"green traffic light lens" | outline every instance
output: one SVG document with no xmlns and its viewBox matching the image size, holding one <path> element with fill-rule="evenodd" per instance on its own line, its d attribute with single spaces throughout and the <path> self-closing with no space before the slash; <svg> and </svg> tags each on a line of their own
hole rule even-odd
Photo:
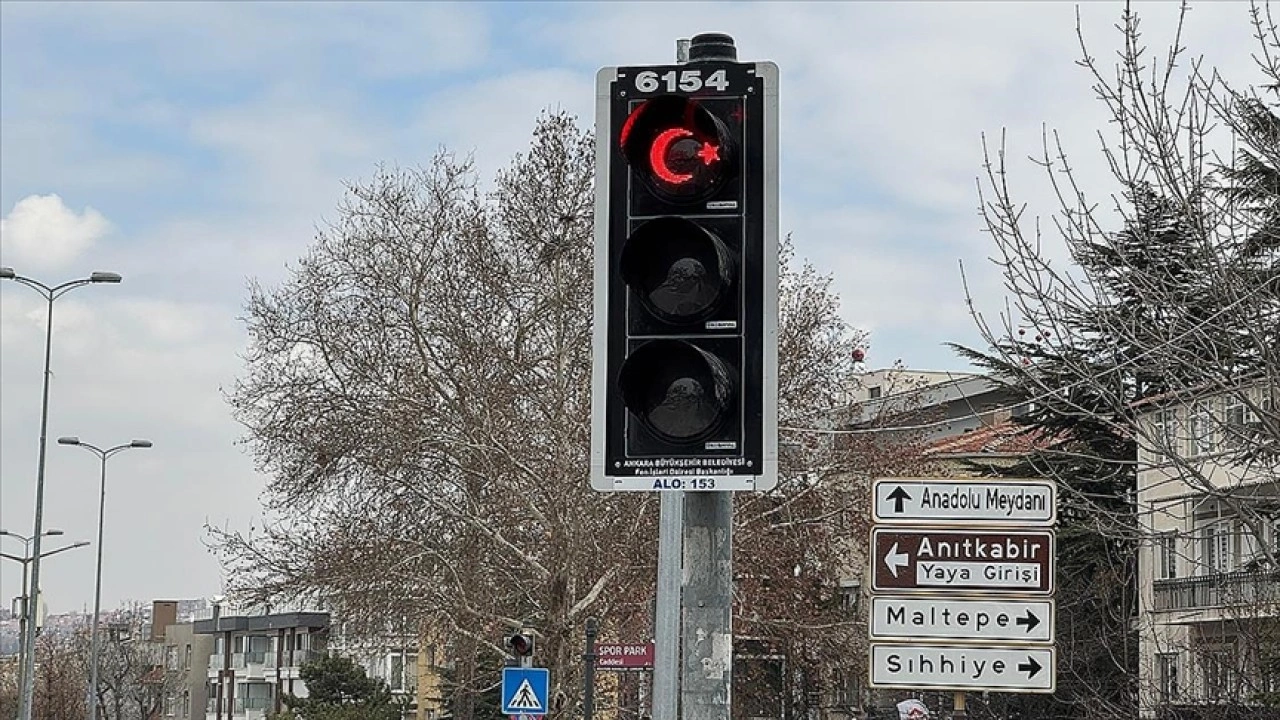
<svg viewBox="0 0 1280 720">
<path fill-rule="evenodd" d="M 715 312 L 731 294 L 734 283 L 735 259 L 732 252 L 716 234 L 684 218 L 664 217 L 644 223 L 626 240 L 621 257 L 621 273 L 624 280 L 635 292 L 646 309 L 662 320 L 677 324 L 690 324 L 700 321 Z"/>
<path fill-rule="evenodd" d="M 628 356 L 621 369 L 619 379 L 624 403 L 644 427 L 663 440 L 676 444 L 691 444 L 697 442 L 720 430 L 738 393 L 731 365 L 723 359 L 688 342 L 673 340 L 658 340 L 644 344 Z"/>
</svg>

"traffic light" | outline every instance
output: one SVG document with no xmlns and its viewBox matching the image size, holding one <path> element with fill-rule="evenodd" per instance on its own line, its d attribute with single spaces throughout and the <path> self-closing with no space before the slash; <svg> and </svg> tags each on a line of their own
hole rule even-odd
<svg viewBox="0 0 1280 720">
<path fill-rule="evenodd" d="M 598 74 L 592 464 L 592 486 L 599 490 L 765 490 L 776 485 L 777 185 L 777 66 L 766 62 L 738 63 L 731 37 L 707 33 L 693 38 L 687 64 L 605 68 Z"/>
<path fill-rule="evenodd" d="M 534 649 L 534 640 L 532 636 L 521 633 L 516 633 L 507 638 L 507 646 L 511 648 L 513 653 L 517 659 L 532 656 Z"/>
</svg>

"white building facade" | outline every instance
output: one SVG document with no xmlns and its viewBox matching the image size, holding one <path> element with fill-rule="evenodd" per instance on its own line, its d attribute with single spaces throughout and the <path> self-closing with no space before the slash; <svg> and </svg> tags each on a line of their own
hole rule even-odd
<svg viewBox="0 0 1280 720">
<path fill-rule="evenodd" d="M 1144 540 L 1139 551 L 1140 716 L 1164 720 L 1252 718 L 1270 717 L 1271 707 L 1280 716 L 1280 546 L 1280 440 L 1276 427 L 1276 388 L 1264 383 L 1237 390 L 1192 397 L 1157 398 L 1144 404 L 1139 415 L 1137 493 L 1139 522 Z"/>
</svg>

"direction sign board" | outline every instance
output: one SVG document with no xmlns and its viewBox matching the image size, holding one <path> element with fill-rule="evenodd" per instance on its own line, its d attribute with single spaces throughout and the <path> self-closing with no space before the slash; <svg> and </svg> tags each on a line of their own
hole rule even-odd
<svg viewBox="0 0 1280 720">
<path fill-rule="evenodd" d="M 1055 691 L 1056 653 L 1052 647 L 988 647 L 929 645 L 901 645 L 872 643 L 870 678 L 872 687 L 950 690 L 982 690 L 1033 693 L 1051 693 Z"/>
<path fill-rule="evenodd" d="M 646 669 L 654 667 L 654 643 L 644 643 L 642 644 L 601 644 L 596 646 L 596 667 L 603 669 Z"/>
<path fill-rule="evenodd" d="M 872 590 L 878 592 L 889 590 L 915 593 L 949 591 L 986 591 L 1016 594 L 1051 595 L 1053 590 L 1054 533 L 1050 530 L 1003 531 L 876 527 L 872 531 L 871 547 L 873 554 Z"/>
<path fill-rule="evenodd" d="M 501 693 L 502 702 L 501 713 L 509 715 L 547 715 L 549 683 L 549 670 L 545 668 L 505 667 L 502 674 Z"/>
<path fill-rule="evenodd" d="M 872 596 L 870 635 L 872 639 L 887 639 L 1002 642 L 1009 641 L 1034 642 L 1054 642 L 1054 604 L 1053 600 L 995 599 L 973 599 Z"/>
<path fill-rule="evenodd" d="M 1030 480 L 904 479 L 882 478 L 874 482 L 874 519 L 878 522 L 986 525 L 1031 527 L 1050 526 L 1056 522 L 1056 485 L 1050 480 Z"/>
</svg>

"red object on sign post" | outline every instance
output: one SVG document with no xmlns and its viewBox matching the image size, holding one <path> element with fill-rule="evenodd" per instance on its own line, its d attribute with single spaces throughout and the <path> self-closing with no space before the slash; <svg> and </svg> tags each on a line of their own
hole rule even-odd
<svg viewBox="0 0 1280 720">
<path fill-rule="evenodd" d="M 637 670 L 653 668 L 654 659 L 654 643 L 636 644 L 624 644 L 601 644 L 596 646 L 596 666 L 600 669 Z"/>
</svg>

